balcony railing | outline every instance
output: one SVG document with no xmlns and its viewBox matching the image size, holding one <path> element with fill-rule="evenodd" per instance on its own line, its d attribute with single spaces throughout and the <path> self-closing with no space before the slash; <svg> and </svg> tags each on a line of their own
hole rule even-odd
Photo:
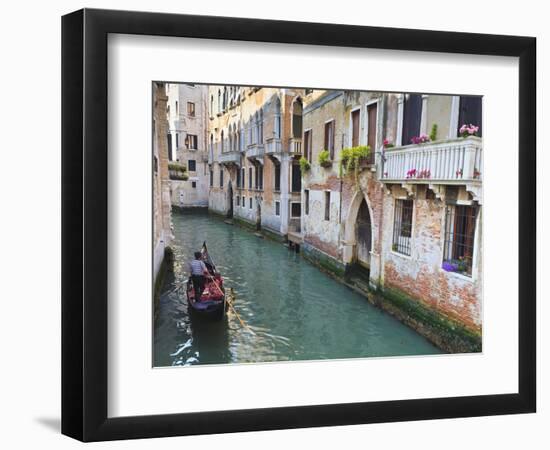
<svg viewBox="0 0 550 450">
<path fill-rule="evenodd" d="M 233 151 L 229 152 L 224 152 L 219 155 L 219 159 L 218 159 L 220 164 L 235 164 L 240 166 L 241 162 L 241 156 L 240 152 L 236 151 Z"/>
<path fill-rule="evenodd" d="M 301 155 L 302 153 L 302 139 L 300 138 L 291 138 L 289 142 L 289 153 L 293 155 Z"/>
<path fill-rule="evenodd" d="M 269 155 L 278 154 L 282 152 L 282 149 L 281 140 L 277 138 L 268 138 L 266 142 L 266 151 L 265 153 Z"/>
<path fill-rule="evenodd" d="M 417 183 L 422 182 L 429 183 L 442 182 L 481 181 L 483 171 L 482 148 L 482 140 L 477 137 L 470 137 L 430 143 L 411 145 L 387 149 L 384 154 L 385 160 L 381 176 L 383 182 L 408 182 Z"/>
<path fill-rule="evenodd" d="M 252 159 L 258 159 L 263 157 L 264 155 L 264 145 L 262 144 L 252 144 L 247 147 L 245 154 L 247 158 Z"/>
</svg>

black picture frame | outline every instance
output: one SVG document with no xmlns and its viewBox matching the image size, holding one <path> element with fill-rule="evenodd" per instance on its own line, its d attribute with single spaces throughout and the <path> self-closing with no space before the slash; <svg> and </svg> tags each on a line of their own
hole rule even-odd
<svg viewBox="0 0 550 450">
<path fill-rule="evenodd" d="M 235 18 L 84 9 L 62 17 L 62 433 L 83 441 L 91 441 L 341 425 L 535 412 L 536 404 L 536 66 L 536 38 L 526 37 L 403 29 Z M 514 56 L 519 58 L 519 292 L 519 384 L 517 393 L 460 397 L 303 406 L 111 418 L 107 418 L 107 254 L 107 97 L 107 38 L 110 33 L 300 44 L 489 55 Z"/>
</svg>

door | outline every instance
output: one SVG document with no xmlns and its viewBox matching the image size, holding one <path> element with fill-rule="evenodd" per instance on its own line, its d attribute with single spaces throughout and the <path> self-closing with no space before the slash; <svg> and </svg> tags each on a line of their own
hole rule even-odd
<svg viewBox="0 0 550 450">
<path fill-rule="evenodd" d="M 368 268 L 370 268 L 371 234 L 371 223 L 369 210 L 366 201 L 363 200 L 359 209 L 356 227 L 356 240 L 357 250 L 356 254 L 358 263 Z"/>
<path fill-rule="evenodd" d="M 231 183 L 231 181 L 228 186 L 228 207 L 227 216 L 228 218 L 232 218 L 233 216 L 233 191 Z"/>
</svg>

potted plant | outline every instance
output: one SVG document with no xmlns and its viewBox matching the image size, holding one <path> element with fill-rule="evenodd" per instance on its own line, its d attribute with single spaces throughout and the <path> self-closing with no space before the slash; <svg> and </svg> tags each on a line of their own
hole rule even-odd
<svg viewBox="0 0 550 450">
<path fill-rule="evenodd" d="M 437 136 L 438 126 L 435 122 L 432 126 L 431 131 L 429 137 L 431 141 L 435 141 L 437 140 Z"/>
<path fill-rule="evenodd" d="M 386 149 L 395 147 L 394 146 L 394 145 L 391 141 L 386 138 L 383 141 L 383 147 Z"/>
<path fill-rule="evenodd" d="M 302 174 L 310 170 L 311 168 L 311 166 L 309 162 L 306 158 L 302 156 L 299 161 Z"/>
<path fill-rule="evenodd" d="M 460 127 L 459 132 L 460 136 L 464 138 L 472 136 L 478 136 L 479 128 L 480 127 L 472 124 L 464 124 Z"/>
<path fill-rule="evenodd" d="M 330 159 L 330 155 L 329 151 L 325 149 L 320 152 L 318 157 L 318 161 L 321 166 L 325 168 L 328 168 L 332 166 L 332 160 Z"/>
<path fill-rule="evenodd" d="M 413 137 L 412 137 L 410 142 L 413 144 L 421 144 L 426 143 L 430 141 L 430 137 L 429 136 L 425 134 L 421 134 L 421 135 Z"/>
</svg>

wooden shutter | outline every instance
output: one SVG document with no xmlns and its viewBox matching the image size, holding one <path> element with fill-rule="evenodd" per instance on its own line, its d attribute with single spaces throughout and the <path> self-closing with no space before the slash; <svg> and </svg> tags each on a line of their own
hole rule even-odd
<svg viewBox="0 0 550 450">
<path fill-rule="evenodd" d="M 327 122 L 325 125 L 324 148 L 324 149 L 329 151 L 330 157 L 332 160 L 334 157 L 334 131 L 335 127 L 334 125 L 334 121 L 330 121 L 332 122 Z"/>
<path fill-rule="evenodd" d="M 404 104 L 403 121 L 402 146 L 411 144 L 411 139 L 414 137 L 419 136 L 420 132 L 420 127 L 422 107 L 422 96 L 418 94 L 407 94 Z"/>
<path fill-rule="evenodd" d="M 352 143 L 351 142 L 352 147 L 356 147 L 360 145 L 359 144 L 360 138 L 359 140 L 360 132 L 360 110 L 358 109 L 359 110 L 352 111 Z M 369 123 L 369 129 L 370 127 L 370 122 Z M 369 115 L 369 119 L 370 121 L 370 116 Z"/>
<path fill-rule="evenodd" d="M 311 135 L 311 130 L 307 130 L 304 135 L 304 158 L 309 161 L 310 161 L 310 155 L 311 147 L 310 143 Z"/>
</svg>

